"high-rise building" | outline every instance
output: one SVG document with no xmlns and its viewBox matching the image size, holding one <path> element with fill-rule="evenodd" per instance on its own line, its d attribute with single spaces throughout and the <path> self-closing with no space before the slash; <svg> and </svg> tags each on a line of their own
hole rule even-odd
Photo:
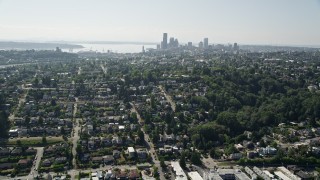
<svg viewBox="0 0 320 180">
<path fill-rule="evenodd" d="M 62 52 L 62 50 L 58 47 L 57 46 L 55 51 L 58 52 Z"/>
<path fill-rule="evenodd" d="M 187 44 L 188 48 L 192 48 L 192 42 L 188 42 L 188 46 Z"/>
<path fill-rule="evenodd" d="M 175 47 L 174 42 L 174 37 L 170 37 L 169 44 L 169 48 L 174 48 Z"/>
<path fill-rule="evenodd" d="M 179 47 L 179 44 L 178 39 L 175 39 L 174 43 L 175 45 L 175 47 Z"/>
<path fill-rule="evenodd" d="M 233 49 L 234 51 L 238 51 L 239 49 L 239 47 L 237 43 L 234 43 Z"/>
<path fill-rule="evenodd" d="M 204 48 L 207 49 L 209 48 L 208 38 L 204 38 Z"/>
<path fill-rule="evenodd" d="M 203 49 L 203 42 L 201 42 L 203 41 L 199 42 L 199 49 Z"/>
<path fill-rule="evenodd" d="M 168 37 L 167 33 L 163 33 L 163 38 L 162 45 L 162 49 L 167 49 L 168 45 L 167 47 L 168 43 L 167 41 L 168 39 L 167 35 Z"/>
</svg>

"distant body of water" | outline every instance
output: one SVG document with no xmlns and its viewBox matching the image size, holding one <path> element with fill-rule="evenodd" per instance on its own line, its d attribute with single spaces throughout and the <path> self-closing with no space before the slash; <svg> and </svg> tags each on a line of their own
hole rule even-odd
<svg viewBox="0 0 320 180">
<path fill-rule="evenodd" d="M 77 45 L 81 45 L 85 48 L 77 49 L 73 49 L 73 52 L 86 51 L 90 51 L 105 52 L 112 51 L 110 52 L 121 53 L 137 53 L 142 52 L 142 48 L 144 45 L 144 49 L 146 50 L 149 48 L 151 48 L 156 49 L 156 45 L 147 45 L 125 44 L 79 44 Z"/>
</svg>

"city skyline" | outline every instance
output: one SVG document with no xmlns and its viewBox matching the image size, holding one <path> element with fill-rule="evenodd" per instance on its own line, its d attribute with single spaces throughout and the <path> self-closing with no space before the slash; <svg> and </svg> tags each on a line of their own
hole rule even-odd
<svg viewBox="0 0 320 180">
<path fill-rule="evenodd" d="M 78 1 L 72 0 L 66 2 L 61 0 L 44 2 L 39 0 L 24 1 L 14 0 L 0 0 L 0 40 L 33 41 L 121 41 L 160 42 L 162 38 L 158 35 L 167 32 L 169 37 L 177 37 L 181 43 L 193 42 L 197 44 L 207 38 L 213 43 L 228 43 L 278 45 L 320 45 L 320 38 L 318 34 L 320 26 L 317 21 L 320 17 L 320 0 L 307 1 L 291 0 L 278 1 L 274 0 L 257 2 L 252 0 L 240 1 L 213 1 L 203 0 L 195 2 L 178 0 L 173 2 L 166 0 L 160 2 L 143 0 L 134 3 L 128 0 L 107 2 L 99 0 L 92 2 L 82 0 Z"/>
</svg>

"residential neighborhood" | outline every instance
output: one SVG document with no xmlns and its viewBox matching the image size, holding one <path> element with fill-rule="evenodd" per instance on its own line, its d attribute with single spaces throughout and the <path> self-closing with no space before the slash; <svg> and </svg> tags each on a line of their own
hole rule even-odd
<svg viewBox="0 0 320 180">
<path fill-rule="evenodd" d="M 248 50 L 239 50 L 222 45 L 211 49 L 204 49 L 183 47 L 166 50 L 150 50 L 146 52 L 129 54 L 88 52 L 68 53 L 57 51 L 0 51 L 0 66 L 11 59 L 12 66 L 0 67 L 1 121 L 0 170 L 0 179 L 165 179 L 316 179 L 319 175 L 320 156 L 319 87 L 320 57 L 319 50 L 295 51 L 252 52 Z"/>
</svg>

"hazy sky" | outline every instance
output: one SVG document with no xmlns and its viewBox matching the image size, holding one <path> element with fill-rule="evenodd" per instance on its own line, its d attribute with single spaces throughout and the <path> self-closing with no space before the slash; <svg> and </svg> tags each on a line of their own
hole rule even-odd
<svg viewBox="0 0 320 180">
<path fill-rule="evenodd" d="M 177 37 L 180 42 L 192 41 L 196 43 L 208 36 L 210 43 L 229 43 L 236 42 L 244 44 L 272 44 L 313 45 L 320 45 L 320 0 L 0 0 L 0 40 L 39 40 L 43 41 L 50 40 L 99 40 L 122 41 L 134 41 L 157 42 L 161 41 L 162 33 L 167 32 L 171 36 Z"/>
</svg>

